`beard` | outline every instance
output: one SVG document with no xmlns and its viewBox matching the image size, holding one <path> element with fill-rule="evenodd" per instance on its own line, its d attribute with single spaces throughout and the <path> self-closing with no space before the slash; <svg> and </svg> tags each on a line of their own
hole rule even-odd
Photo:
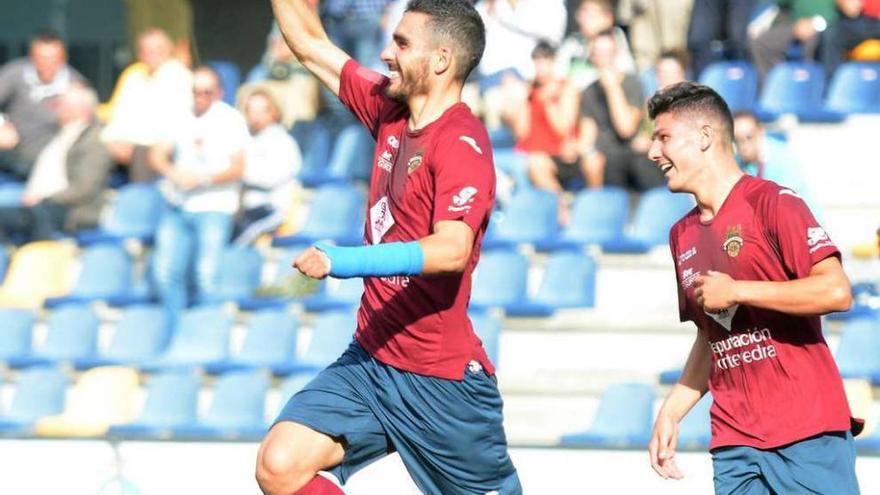
<svg viewBox="0 0 880 495">
<path fill-rule="evenodd" d="M 398 102 L 405 103 L 409 97 L 422 94 L 427 94 L 428 90 L 428 63 L 427 59 L 423 59 L 413 64 L 413 69 L 405 69 L 402 67 L 398 67 L 398 77 L 396 82 L 392 81 L 386 86 L 385 93 L 387 97 Z"/>
</svg>

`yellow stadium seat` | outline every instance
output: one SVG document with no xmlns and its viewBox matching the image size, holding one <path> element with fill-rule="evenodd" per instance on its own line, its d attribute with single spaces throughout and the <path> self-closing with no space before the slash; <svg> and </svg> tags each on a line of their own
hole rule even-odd
<svg viewBox="0 0 880 495">
<path fill-rule="evenodd" d="M 869 39 L 864 41 L 857 46 L 850 52 L 849 57 L 851 60 L 860 61 L 880 61 L 880 39 Z"/>
<path fill-rule="evenodd" d="M 137 370 L 126 367 L 112 366 L 95 368 L 83 373 L 78 382 L 69 393 L 68 406 L 62 414 L 41 419 L 36 424 L 35 431 L 38 436 L 53 437 L 92 437 L 105 435 L 110 426 L 131 422 L 137 417 L 136 398 L 139 388 L 139 380 Z"/>
<path fill-rule="evenodd" d="M 39 241 L 24 245 L 13 253 L 7 274 L 0 289 L 0 307 L 40 308 L 47 297 L 57 297 L 68 293 L 72 287 L 71 268 L 75 260 L 76 248 L 73 243 L 64 241 Z"/>
</svg>

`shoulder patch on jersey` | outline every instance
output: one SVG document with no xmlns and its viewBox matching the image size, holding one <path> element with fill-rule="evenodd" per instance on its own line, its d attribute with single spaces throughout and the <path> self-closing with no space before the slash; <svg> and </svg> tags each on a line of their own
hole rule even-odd
<svg viewBox="0 0 880 495">
<path fill-rule="evenodd" d="M 458 139 L 464 142 L 471 146 L 478 154 L 482 155 L 483 153 L 482 149 L 478 146 L 475 139 L 469 136 L 462 135 Z"/>
</svg>

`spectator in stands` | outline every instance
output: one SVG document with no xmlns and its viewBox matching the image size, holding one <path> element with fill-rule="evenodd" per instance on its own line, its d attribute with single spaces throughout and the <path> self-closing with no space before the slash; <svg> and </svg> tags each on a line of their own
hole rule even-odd
<svg viewBox="0 0 880 495">
<path fill-rule="evenodd" d="M 112 99 L 113 105 L 108 123 L 102 134 L 102 138 L 119 164 L 129 165 L 129 178 L 133 181 L 153 180 L 155 175 L 148 162 L 148 150 L 150 146 L 169 139 L 169 132 L 173 133 L 173 125 L 184 120 L 192 105 L 192 74 L 183 64 L 172 56 L 174 48 L 173 42 L 162 29 L 152 28 L 139 35 L 137 61 L 124 70 L 116 86 Z"/>
<path fill-rule="evenodd" d="M 619 48 L 614 61 L 615 66 L 620 73 L 636 73 L 636 66 L 630 51 L 627 39 L 621 28 L 615 26 L 615 21 L 612 3 L 608 0 L 582 0 L 575 11 L 575 17 L 578 31 L 567 37 L 560 47 L 557 55 L 558 71 L 568 76 L 579 90 L 583 90 L 598 78 L 598 71 L 591 61 L 591 54 L 594 41 L 599 34 L 611 30 Z"/>
<path fill-rule="evenodd" d="M 0 69 L 0 112 L 6 116 L 0 120 L 0 171 L 22 180 L 28 177 L 30 170 L 44 146 L 56 135 L 59 125 L 55 107 L 60 96 L 67 92 L 73 82 L 84 82 L 83 77 L 67 64 L 67 56 L 65 44 L 58 35 L 48 31 L 35 34 L 30 41 L 29 57 L 11 61 Z"/>
<path fill-rule="evenodd" d="M 159 292 L 165 306 L 173 313 L 183 309 L 190 300 L 187 293 L 189 266 L 195 267 L 196 302 L 214 288 L 222 252 L 229 242 L 233 227 L 233 216 L 239 208 L 240 182 L 244 168 L 244 152 L 249 138 L 244 120 L 236 110 L 222 101 L 223 95 L 218 74 L 212 68 L 202 66 L 193 71 L 193 112 L 178 128 L 174 142 L 162 143 L 150 148 L 150 163 L 161 177 L 160 187 L 171 206 L 160 222 L 156 238 L 154 270 Z"/>
<path fill-rule="evenodd" d="M 694 0 L 665 0 L 661 2 L 653 0 L 620 0 L 618 4 L 618 16 L 620 21 L 628 26 L 628 34 L 631 41 L 631 47 L 633 55 L 639 70 L 646 70 L 660 57 L 663 52 L 674 50 L 686 50 L 688 26 Z"/>
<path fill-rule="evenodd" d="M 749 42 L 752 58 L 762 82 L 772 67 L 785 60 L 792 44 L 796 42 L 800 48 L 800 57 L 805 60 L 815 60 L 822 34 L 829 24 L 836 22 L 838 15 L 834 0 L 774 0 L 764 14 L 766 18 L 763 23 L 753 23 L 749 30 Z"/>
<path fill-rule="evenodd" d="M 644 154 L 636 153 L 631 145 L 642 123 L 644 102 L 639 79 L 636 75 L 621 72 L 616 64 L 618 47 L 614 33 L 608 30 L 595 37 L 591 47 L 591 62 L 598 72 L 599 78 L 582 93 L 580 107 L 580 150 L 588 186 L 592 187 L 613 186 L 625 187 L 639 191 L 662 185 L 663 175 L 651 163 Z"/>
<path fill-rule="evenodd" d="M 109 153 L 99 139 L 100 126 L 94 117 L 97 104 L 97 96 L 93 90 L 79 84 L 72 84 L 57 101 L 57 111 L 60 128 L 38 155 L 27 181 L 20 206 L 0 209 L 0 239 L 5 242 L 12 240 L 27 241 L 46 240 L 63 231 L 72 232 L 81 228 L 93 227 L 97 225 L 103 204 L 103 192 L 112 163 Z"/>
<path fill-rule="evenodd" d="M 656 77 L 657 85 L 657 89 L 662 89 L 666 87 L 686 80 L 689 57 L 687 52 L 683 50 L 671 50 L 662 52 L 654 64 L 654 70 Z M 651 143 L 651 137 L 653 130 L 653 124 L 645 114 L 639 133 L 632 143 L 632 147 L 637 154 L 647 154 Z"/>
<path fill-rule="evenodd" d="M 568 80 L 557 76 L 554 70 L 556 49 L 549 41 L 541 40 L 532 52 L 535 77 L 530 86 L 522 88 L 523 98 L 515 104 L 510 104 L 505 117 L 516 138 L 516 149 L 528 154 L 529 176 L 536 187 L 560 193 L 565 186 L 571 186 L 573 181 L 583 186 L 583 174 L 580 168 L 576 143 L 578 108 L 578 92 Z M 509 80 L 508 84 L 522 84 Z"/>
<path fill-rule="evenodd" d="M 291 201 L 298 186 L 296 179 L 301 163 L 300 149 L 281 124 L 281 112 L 280 107 L 268 92 L 257 90 L 250 94 L 245 103 L 245 115 L 252 138 L 245 147 L 245 166 L 243 176 L 242 214 L 237 226 L 236 245 L 244 246 L 250 244 L 263 234 L 272 232 L 282 224 L 289 213 Z"/>
<path fill-rule="evenodd" d="M 718 58 L 719 51 L 725 58 L 737 60 L 749 59 L 747 30 L 750 18 L 757 4 L 757 0 L 700 0 L 694 2 L 687 34 L 687 47 L 692 59 L 692 70 L 694 77 L 698 77 L 705 67 Z"/>
<path fill-rule="evenodd" d="M 838 66 L 847 59 L 850 52 L 867 40 L 880 40 L 880 0 L 874 0 L 874 10 L 870 9 L 871 5 L 867 5 L 873 0 L 837 0 L 837 7 L 840 15 L 836 21 L 829 24 L 822 41 L 822 60 L 827 78 L 830 78 Z"/>
<path fill-rule="evenodd" d="M 268 37 L 266 50 L 260 62 L 249 72 L 246 82 L 240 89 L 237 96 L 238 106 L 243 109 L 243 105 L 251 92 L 260 89 L 271 93 L 280 107 L 284 117 L 281 123 L 287 128 L 291 128 L 296 121 L 311 121 L 317 116 L 319 101 L 319 84 L 316 78 L 299 63 L 285 42 L 277 26 L 273 22 L 273 27 Z"/>
<path fill-rule="evenodd" d="M 810 207 L 816 216 L 821 217 L 821 211 L 816 203 L 811 200 L 808 184 L 802 173 L 801 164 L 786 141 L 777 137 L 768 135 L 763 126 L 754 114 L 748 111 L 741 111 L 734 114 L 734 140 L 736 145 L 737 155 L 741 168 L 750 175 L 773 181 L 798 193 Z"/>
</svg>

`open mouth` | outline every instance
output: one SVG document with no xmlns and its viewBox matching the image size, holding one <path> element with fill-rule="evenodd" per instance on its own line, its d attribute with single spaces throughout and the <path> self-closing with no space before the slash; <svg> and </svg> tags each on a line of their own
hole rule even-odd
<svg viewBox="0 0 880 495">
<path fill-rule="evenodd" d="M 673 165 L 669 162 L 666 162 L 659 165 L 659 166 L 662 172 L 665 174 L 671 170 L 673 169 Z"/>
</svg>

